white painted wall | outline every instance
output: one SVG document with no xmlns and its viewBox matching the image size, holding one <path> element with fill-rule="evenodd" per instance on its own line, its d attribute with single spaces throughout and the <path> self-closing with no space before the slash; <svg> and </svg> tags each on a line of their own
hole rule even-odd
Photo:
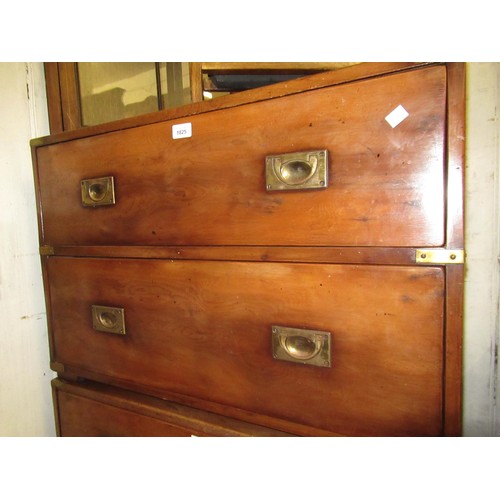
<svg viewBox="0 0 500 500">
<path fill-rule="evenodd" d="M 500 436 L 500 423 L 495 404 L 495 394 L 499 379 L 498 367 L 495 361 L 495 351 L 498 344 L 499 326 L 499 191 L 500 87 L 500 63 L 474 63 L 467 66 L 466 190 L 466 246 L 467 258 L 465 292 L 464 377 L 464 436 Z"/>
<path fill-rule="evenodd" d="M 45 311 L 38 248 L 35 205 L 29 139 L 48 134 L 48 128 L 42 63 L 0 63 L 0 349 L 0 436 L 54 436 L 54 423 L 50 389 L 50 378 Z M 494 355 L 499 333 L 499 230 L 500 126 L 498 118 L 500 107 L 500 63 L 473 63 L 467 65 L 467 157 L 466 230 L 467 269 L 465 293 L 464 376 L 464 436 L 500 436 L 500 412 L 496 412 L 495 393 L 500 381 Z"/>
<path fill-rule="evenodd" d="M 30 138 L 48 134 L 48 129 L 43 64 L 17 63 L 0 63 L 0 436 L 53 436 L 55 432 L 51 399 L 50 380 L 53 375 L 49 368 L 48 345 L 45 309 L 41 276 L 33 178 L 29 142 Z"/>
</svg>

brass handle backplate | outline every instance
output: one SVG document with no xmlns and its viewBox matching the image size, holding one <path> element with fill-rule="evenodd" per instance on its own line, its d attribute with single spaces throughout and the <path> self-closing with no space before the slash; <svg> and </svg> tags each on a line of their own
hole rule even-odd
<svg viewBox="0 0 500 500">
<path fill-rule="evenodd" d="M 294 328 L 278 326 L 272 326 L 272 341 L 273 357 L 277 359 L 322 367 L 331 367 L 330 341 L 330 332 Z"/>
<path fill-rule="evenodd" d="M 113 176 L 89 179 L 85 179 L 81 181 L 81 191 L 82 203 L 84 207 L 93 207 L 107 205 L 115 205 L 115 197 L 114 180 Z"/>
<path fill-rule="evenodd" d="M 285 190 L 321 189 L 328 186 L 328 154 L 327 150 L 319 150 L 315 151 L 309 151 L 266 156 L 266 191 Z"/>
<path fill-rule="evenodd" d="M 124 309 L 122 308 L 97 305 L 92 305 L 91 308 L 93 327 L 95 330 L 100 331 L 117 334 L 126 335 Z"/>
</svg>

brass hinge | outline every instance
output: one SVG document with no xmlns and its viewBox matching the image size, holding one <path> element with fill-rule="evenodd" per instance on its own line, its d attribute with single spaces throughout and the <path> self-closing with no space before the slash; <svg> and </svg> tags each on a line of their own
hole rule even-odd
<svg viewBox="0 0 500 500">
<path fill-rule="evenodd" d="M 428 248 L 430 249 L 416 249 L 416 263 L 423 264 L 438 264 L 442 265 L 451 264 L 464 264 L 464 250 L 459 249 Z"/>
<path fill-rule="evenodd" d="M 40 247 L 40 255 L 43 256 L 50 256 L 55 254 L 55 252 L 54 247 L 46 245 Z"/>
</svg>

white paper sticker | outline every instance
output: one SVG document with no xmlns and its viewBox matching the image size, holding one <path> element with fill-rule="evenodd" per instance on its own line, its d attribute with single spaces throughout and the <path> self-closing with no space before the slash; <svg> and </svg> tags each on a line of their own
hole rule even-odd
<svg viewBox="0 0 500 500">
<path fill-rule="evenodd" d="M 172 127 L 172 135 L 173 139 L 180 139 L 187 138 L 192 136 L 192 124 L 190 123 L 182 123 L 184 124 L 180 124 L 174 125 Z"/>
<path fill-rule="evenodd" d="M 409 116 L 409 114 L 402 105 L 399 105 L 390 113 L 385 117 L 385 119 L 389 124 L 393 129 L 397 126 L 405 119 Z"/>
</svg>

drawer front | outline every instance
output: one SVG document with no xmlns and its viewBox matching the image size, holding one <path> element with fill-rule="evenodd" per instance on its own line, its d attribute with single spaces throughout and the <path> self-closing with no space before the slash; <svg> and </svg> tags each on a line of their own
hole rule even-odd
<svg viewBox="0 0 500 500">
<path fill-rule="evenodd" d="M 444 277 L 442 268 L 353 265 L 140 260 L 130 259 L 98 259 L 50 257 L 47 266 L 51 307 L 51 325 L 55 360 L 69 366 L 171 394 L 177 394 L 344 435 L 439 435 L 442 431 L 442 405 Z M 330 366 L 317 366 L 273 358 L 272 325 L 330 332 Z M 125 333 L 112 333 L 93 329 L 91 305 L 124 309 Z"/>
<path fill-rule="evenodd" d="M 103 437 L 125 436 L 130 437 L 150 436 L 167 437 L 213 436 L 246 436 L 277 437 L 290 436 L 281 432 L 250 424 L 148 396 L 92 382 L 73 383 L 56 378 L 52 383 L 59 435 L 63 437 L 82 437 L 86 436 Z"/>
<path fill-rule="evenodd" d="M 170 121 L 83 138 L 37 148 L 37 173 L 43 223 L 43 243 L 47 245 L 274 245 L 297 246 L 440 246 L 444 239 L 444 180 L 446 72 L 445 67 L 429 67 L 422 69 L 320 89 L 232 108 L 199 114 L 182 120 Z M 318 150 L 327 151 L 328 187 L 319 189 L 266 190 L 266 156 Z M 106 177 L 113 179 L 113 196 L 105 197 L 103 206 L 83 207 L 81 180 L 91 180 L 84 189 L 92 189 L 92 180 Z M 192 136 L 184 139 L 172 139 L 172 127 L 184 122 L 191 123 Z M 285 156 L 281 161 L 299 181 L 305 168 L 303 162 L 289 162 Z M 396 110 L 403 111 L 395 121 L 385 120 Z"/>
<path fill-rule="evenodd" d="M 62 437 L 157 437 L 161 436 L 176 437 L 189 437 L 192 433 L 187 429 L 171 425 L 161 420 L 111 404 L 91 398 L 60 391 L 57 395 L 56 404 L 58 416 L 59 430 L 58 434 Z"/>
</svg>

